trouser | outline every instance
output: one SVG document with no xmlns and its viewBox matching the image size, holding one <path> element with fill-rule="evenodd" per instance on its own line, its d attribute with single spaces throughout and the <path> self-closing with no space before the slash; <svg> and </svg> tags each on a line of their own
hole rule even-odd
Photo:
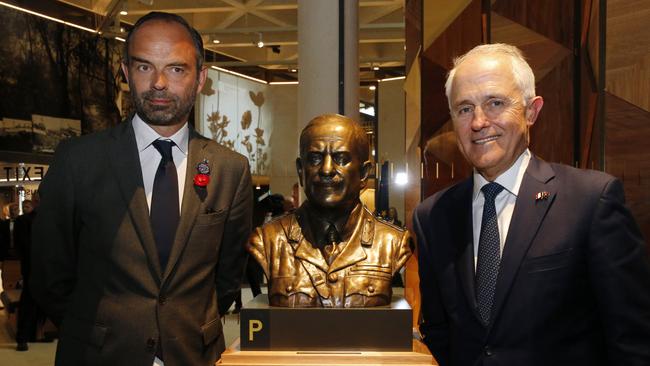
<svg viewBox="0 0 650 366">
<path fill-rule="evenodd" d="M 21 343 L 25 342 L 36 341 L 37 335 L 37 330 L 43 326 L 46 318 L 44 312 L 37 304 L 33 298 L 30 291 L 29 281 L 23 278 L 23 286 L 18 307 L 17 321 L 16 342 Z"/>
</svg>

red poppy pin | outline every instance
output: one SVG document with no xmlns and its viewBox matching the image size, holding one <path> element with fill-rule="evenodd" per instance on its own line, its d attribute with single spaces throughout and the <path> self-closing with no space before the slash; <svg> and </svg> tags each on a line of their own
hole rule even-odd
<svg viewBox="0 0 650 366">
<path fill-rule="evenodd" d="M 196 186 L 201 187 L 205 187 L 209 184 L 210 180 L 210 169 L 207 158 L 202 161 L 203 162 L 198 163 L 196 169 L 197 169 L 197 173 L 194 177 L 193 181 Z"/>
</svg>

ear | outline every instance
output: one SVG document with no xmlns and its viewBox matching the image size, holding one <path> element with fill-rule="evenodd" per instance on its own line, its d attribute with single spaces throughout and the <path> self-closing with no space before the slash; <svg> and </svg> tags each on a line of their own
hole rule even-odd
<svg viewBox="0 0 650 366">
<path fill-rule="evenodd" d="M 127 82 L 128 85 L 129 81 L 129 78 L 128 65 L 123 61 L 122 63 L 121 61 L 121 66 L 122 72 L 123 72 Z"/>
<path fill-rule="evenodd" d="M 302 163 L 300 158 L 297 158 L 296 161 L 296 167 L 300 185 L 301 187 L 304 186 L 303 183 L 303 170 Z"/>
<path fill-rule="evenodd" d="M 369 160 L 365 162 L 364 162 L 361 168 L 361 182 L 365 184 L 365 183 L 370 175 L 371 172 L 373 167 L 373 163 Z"/>
<path fill-rule="evenodd" d="M 203 87 L 207 79 L 207 75 L 208 71 L 207 67 L 203 66 L 199 72 L 198 78 L 198 82 L 196 93 L 199 94 Z"/>
<path fill-rule="evenodd" d="M 542 96 L 536 96 L 532 98 L 529 104 L 526 108 L 526 120 L 528 127 L 532 126 L 535 122 L 543 106 L 544 102 Z"/>
</svg>

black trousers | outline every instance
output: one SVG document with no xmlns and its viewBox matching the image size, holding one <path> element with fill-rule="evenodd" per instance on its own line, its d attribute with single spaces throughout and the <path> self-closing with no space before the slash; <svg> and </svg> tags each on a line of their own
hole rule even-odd
<svg viewBox="0 0 650 366">
<path fill-rule="evenodd" d="M 37 329 L 44 325 L 46 318 L 45 314 L 41 308 L 37 304 L 34 300 L 31 294 L 29 283 L 30 282 L 23 278 L 23 286 L 18 307 L 17 321 L 16 342 L 19 343 L 36 341 L 37 333 Z"/>
</svg>

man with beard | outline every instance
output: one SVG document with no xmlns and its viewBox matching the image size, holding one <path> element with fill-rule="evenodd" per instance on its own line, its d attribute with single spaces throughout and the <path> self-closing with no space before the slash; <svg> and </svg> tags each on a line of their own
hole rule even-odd
<svg viewBox="0 0 650 366">
<path fill-rule="evenodd" d="M 296 161 L 297 171 L 307 199 L 296 211 L 267 223 L 252 234 L 247 249 L 263 268 L 269 281 L 268 290 L 270 305 L 290 307 L 370 307 L 390 304 L 392 292 L 391 281 L 393 276 L 405 263 L 411 254 L 409 234 L 406 230 L 377 219 L 359 200 L 360 191 L 364 187 L 372 167 L 369 157 L 369 144 L 364 129 L 358 124 L 345 116 L 326 114 L 312 119 L 303 130 L 300 137 L 300 156 Z"/>
<path fill-rule="evenodd" d="M 197 91 L 203 87 L 207 72 L 202 65 L 202 37 L 179 16 L 155 12 L 140 18 L 128 36 L 123 71 L 128 80 L 136 111 L 135 115 L 112 129 L 61 143 L 41 187 L 41 208 L 34 222 L 32 282 L 34 297 L 60 328 L 56 365 L 213 365 L 225 348 L 220 316 L 238 293 L 246 257 L 243 246 L 251 227 L 252 191 L 250 174 L 246 158 L 201 136 L 187 124 Z"/>
</svg>

